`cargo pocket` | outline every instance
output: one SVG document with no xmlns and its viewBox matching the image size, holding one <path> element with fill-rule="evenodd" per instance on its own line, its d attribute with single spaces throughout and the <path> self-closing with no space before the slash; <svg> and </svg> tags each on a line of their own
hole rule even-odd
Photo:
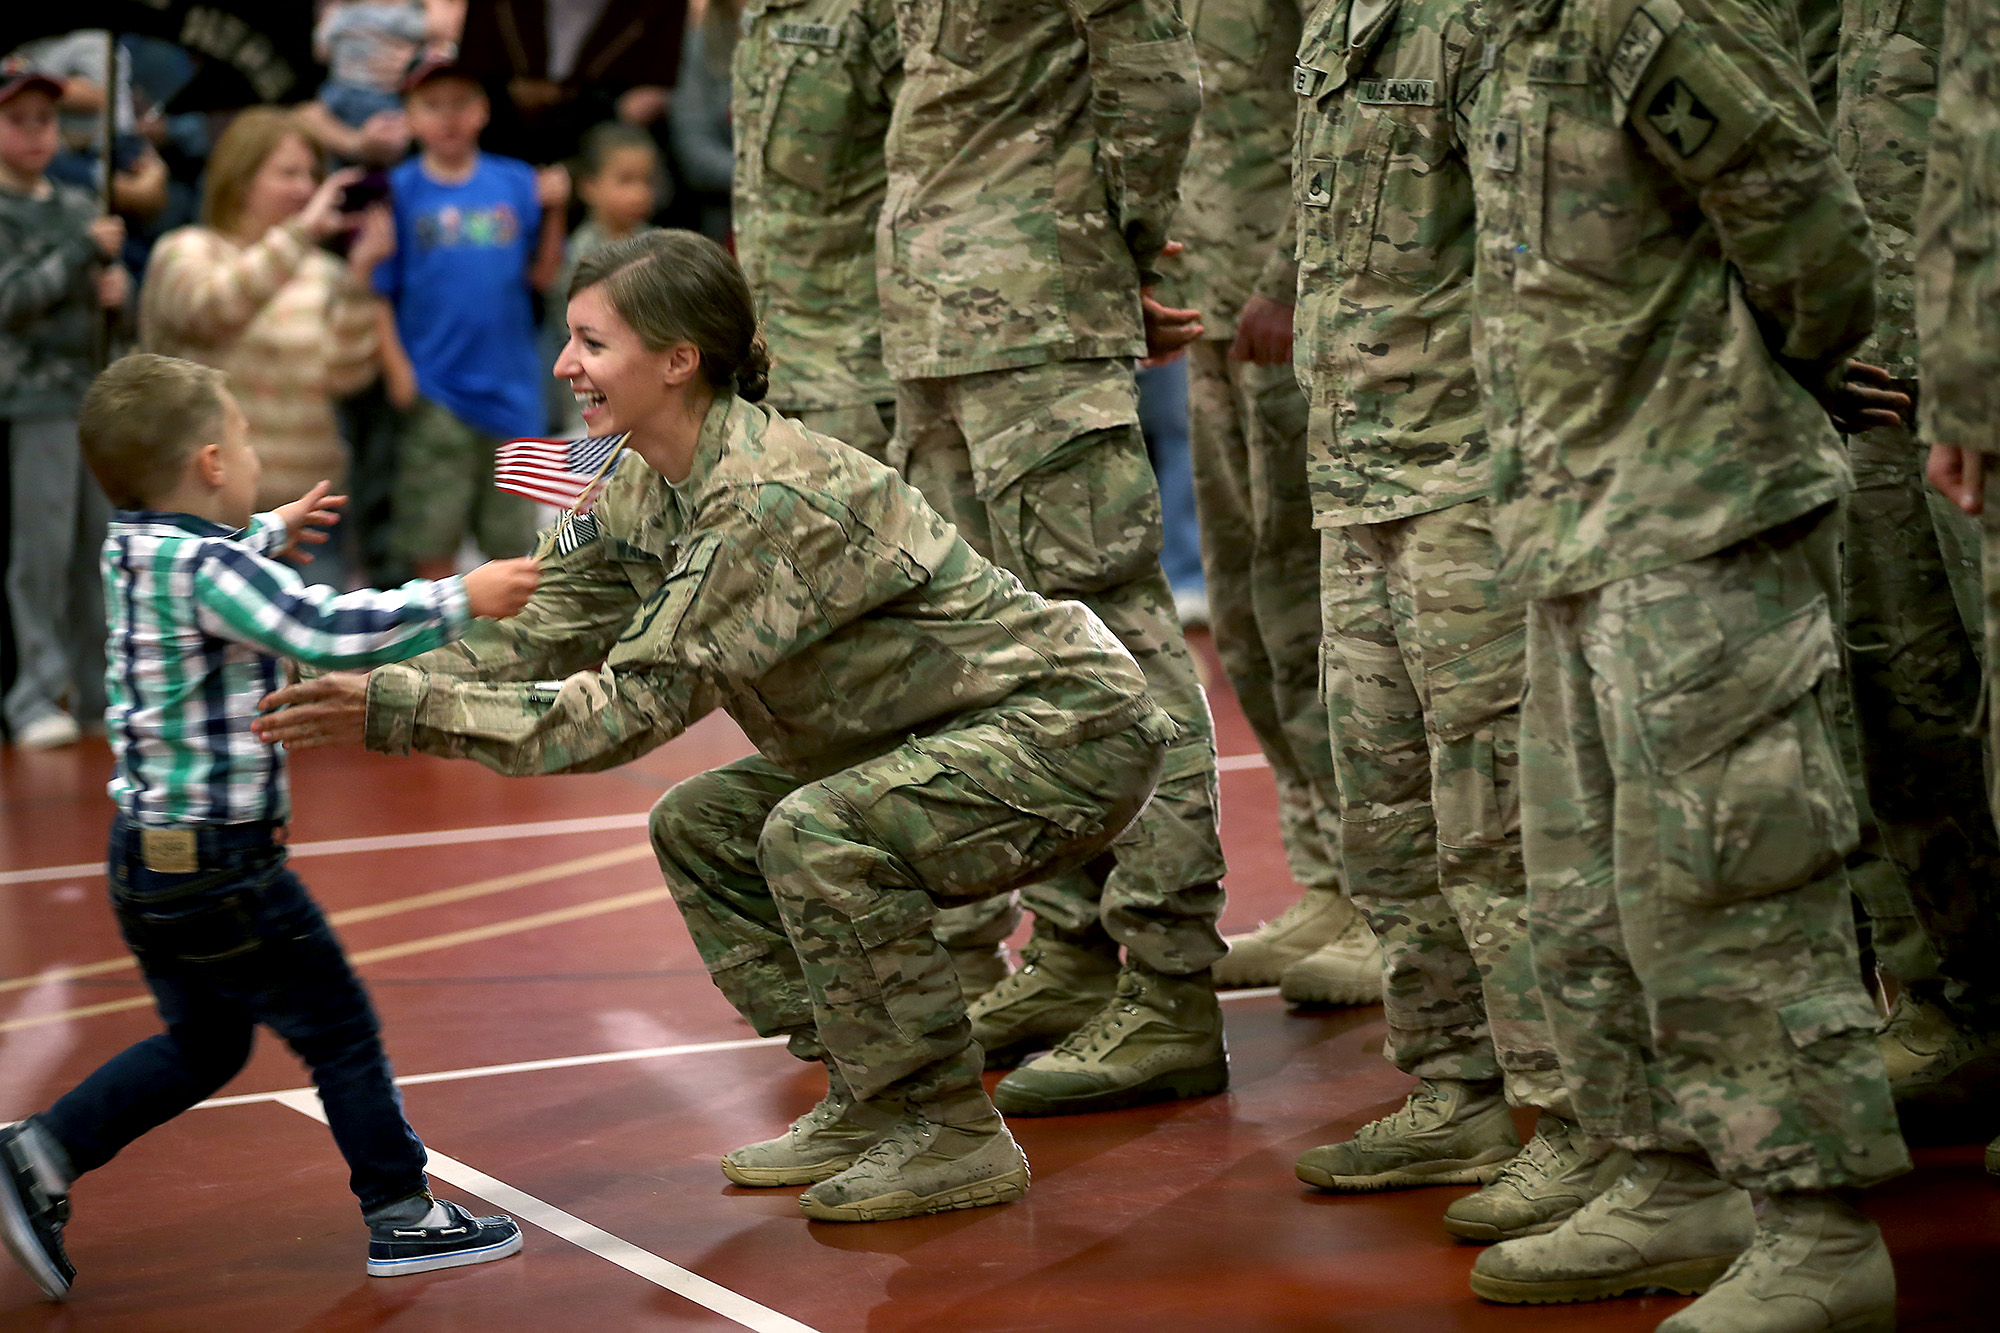
<svg viewBox="0 0 2000 1333">
<path fill-rule="evenodd" d="M 1157 568 L 1162 532 L 1159 492 L 1137 424 L 1111 426 L 1074 435 L 1039 458 L 1032 458 L 1036 434 L 1048 425 L 1034 418 L 981 443 L 975 458 L 975 480 L 989 511 L 998 564 L 1017 572 L 1030 589 L 1049 597 L 1099 592 L 1123 585 Z M 989 472 L 986 460 L 1009 460 Z"/>
<path fill-rule="evenodd" d="M 941 1002 L 956 986 L 948 955 L 937 944 L 931 929 L 937 906 L 922 890 L 893 890 L 886 893 L 883 901 L 852 919 L 852 930 L 868 965 L 868 981 L 899 1033 L 908 1038 L 917 1038 L 953 1020 L 959 1012 Z"/>
<path fill-rule="evenodd" d="M 1439 749 L 1434 761 L 1433 804 L 1440 842 L 1448 846 L 1482 848 L 1501 844 L 1519 833 L 1517 723 L 1509 716 L 1519 709 L 1525 686 L 1525 627 L 1521 627 L 1460 657 L 1426 670 L 1426 682 Z"/>
<path fill-rule="evenodd" d="M 1638 704 L 1640 731 L 1659 777 L 1661 853 L 1668 896 L 1696 905 L 1719 906 L 1798 888 L 1831 869 L 1858 843 L 1858 817 L 1818 684 L 1839 665 L 1828 604 L 1822 599 L 1746 642 L 1692 688 L 1674 689 Z"/>
</svg>

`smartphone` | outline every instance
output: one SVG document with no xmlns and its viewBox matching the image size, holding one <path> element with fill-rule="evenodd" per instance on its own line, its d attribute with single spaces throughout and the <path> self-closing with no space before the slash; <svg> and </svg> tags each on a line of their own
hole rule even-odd
<svg viewBox="0 0 2000 1333">
<path fill-rule="evenodd" d="M 372 171 L 344 187 L 339 203 L 339 211 L 346 213 L 360 212 L 375 204 L 385 201 L 390 195 L 390 183 L 386 172 Z"/>
</svg>

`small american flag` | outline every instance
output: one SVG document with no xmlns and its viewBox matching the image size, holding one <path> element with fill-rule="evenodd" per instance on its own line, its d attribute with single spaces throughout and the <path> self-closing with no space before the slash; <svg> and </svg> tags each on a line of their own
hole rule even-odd
<svg viewBox="0 0 2000 1333">
<path fill-rule="evenodd" d="M 594 495 L 615 469 L 604 470 L 604 465 L 627 438 L 622 435 L 561 440 L 537 438 L 516 439 L 501 445 L 495 453 L 495 488 L 555 506 L 587 513 Z"/>
</svg>

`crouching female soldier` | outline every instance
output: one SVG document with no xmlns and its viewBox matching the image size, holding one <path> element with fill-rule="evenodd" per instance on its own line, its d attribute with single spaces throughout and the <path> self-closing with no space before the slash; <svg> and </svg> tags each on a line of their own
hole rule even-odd
<svg viewBox="0 0 2000 1333">
<path fill-rule="evenodd" d="M 980 1085 L 981 1062 L 950 962 L 930 930 L 935 908 L 997 894 L 1028 880 L 1101 871 L 1106 850 L 1148 799 L 1174 726 L 1147 696 L 1140 670 L 1107 629 L 1079 603 L 1046 601 L 980 557 L 891 470 L 760 406 L 768 365 L 741 270 L 717 245 L 690 233 L 663 232 L 611 246 L 579 265 L 567 309 L 571 338 L 558 362 L 595 436 L 627 431 L 629 451 L 588 521 L 548 559 L 534 599 L 512 621 L 483 623 L 457 645 L 368 675 L 311 680 L 273 694 L 259 734 L 297 746 L 364 742 L 370 749 L 468 757 L 508 774 L 600 771 L 654 749 L 718 706 L 735 718 L 761 753 L 683 782 L 656 805 L 650 827 L 661 867 L 715 983 L 762 1035 L 789 1034 L 793 1054 L 827 1064 L 829 1095 L 781 1137 L 727 1153 L 722 1170 L 739 1185 L 809 1185 L 800 1206 L 812 1219 L 868 1221 L 1009 1201 L 1027 1188 L 1027 1163 Z"/>
</svg>

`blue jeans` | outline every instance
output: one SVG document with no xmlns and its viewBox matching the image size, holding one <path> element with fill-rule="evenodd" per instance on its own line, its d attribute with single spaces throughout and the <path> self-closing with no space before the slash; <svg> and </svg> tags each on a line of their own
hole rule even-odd
<svg viewBox="0 0 2000 1333">
<path fill-rule="evenodd" d="M 1137 376 L 1141 427 L 1160 489 L 1163 529 L 1161 565 L 1174 592 L 1202 591 L 1206 585 L 1200 557 L 1199 533 L 1192 474 L 1188 398 L 1188 371 L 1185 357 L 1160 366 L 1138 369 Z"/>
<path fill-rule="evenodd" d="M 337 1145 L 351 1169 L 351 1186 L 366 1214 L 426 1190 L 425 1149 L 405 1119 L 370 1002 L 319 908 L 287 865 L 272 824 L 199 827 L 194 873 L 164 873 L 146 868 L 139 830 L 121 815 L 112 822 L 108 860 L 112 904 L 123 936 L 137 958 L 167 1029 L 115 1055 L 36 1120 L 66 1149 L 74 1176 L 99 1167 L 138 1137 L 215 1093 L 244 1066 L 259 1022 L 275 1030 L 312 1070 Z"/>
</svg>

